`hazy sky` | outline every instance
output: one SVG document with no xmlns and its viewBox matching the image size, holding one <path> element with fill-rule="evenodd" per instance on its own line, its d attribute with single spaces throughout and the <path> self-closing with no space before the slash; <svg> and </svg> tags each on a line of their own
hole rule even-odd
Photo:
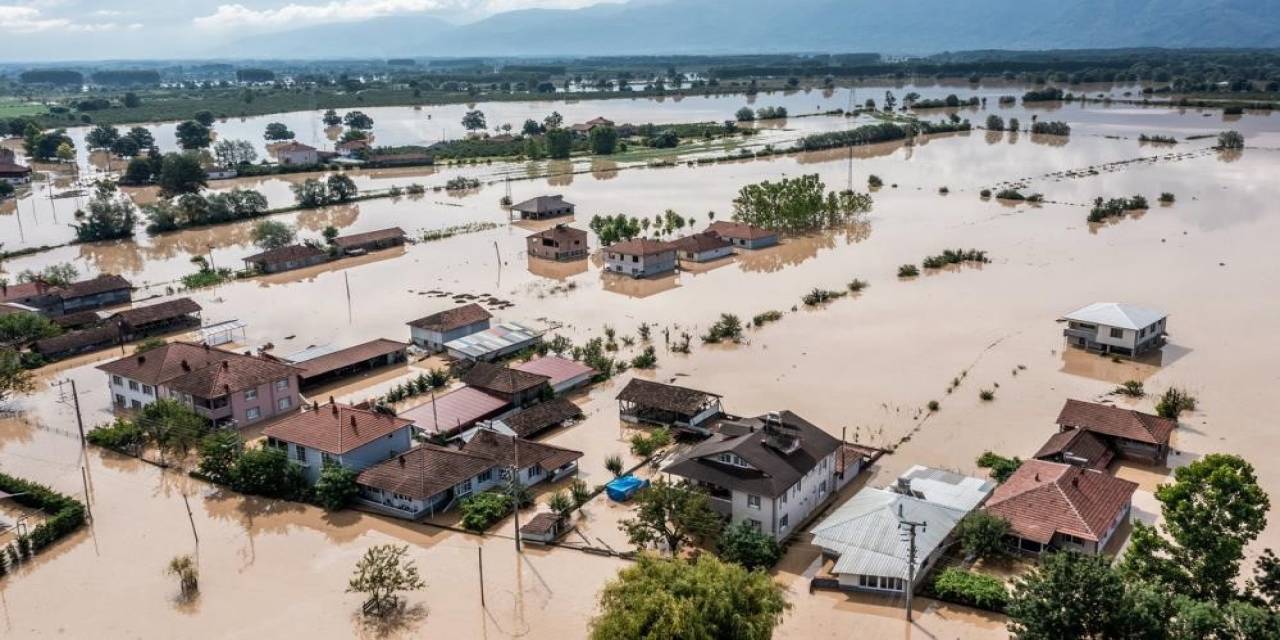
<svg viewBox="0 0 1280 640">
<path fill-rule="evenodd" d="M 601 0 L 7 0 L 0 0 L 0 60 L 78 59 L 197 56 L 216 49 L 217 45 L 247 34 L 285 30 L 312 25 L 400 15 L 429 15 L 456 22 L 467 22 L 505 11 L 532 8 L 575 8 L 595 4 Z"/>
</svg>

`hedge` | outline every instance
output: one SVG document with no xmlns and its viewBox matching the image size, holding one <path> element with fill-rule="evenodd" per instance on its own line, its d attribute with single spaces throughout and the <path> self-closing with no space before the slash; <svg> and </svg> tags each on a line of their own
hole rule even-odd
<svg viewBox="0 0 1280 640">
<path fill-rule="evenodd" d="M 45 521 L 32 529 L 29 535 L 31 552 L 35 553 L 49 546 L 78 529 L 85 523 L 85 509 L 83 504 L 77 500 L 58 493 L 43 485 L 5 474 L 0 472 L 0 491 L 13 494 L 12 500 L 24 506 L 40 510 L 49 516 Z"/>
<path fill-rule="evenodd" d="M 1009 594 L 1005 584 L 998 578 L 953 567 L 949 567 L 941 571 L 932 583 L 933 594 L 941 600 L 996 612 L 1003 613 L 1008 603 Z"/>
</svg>

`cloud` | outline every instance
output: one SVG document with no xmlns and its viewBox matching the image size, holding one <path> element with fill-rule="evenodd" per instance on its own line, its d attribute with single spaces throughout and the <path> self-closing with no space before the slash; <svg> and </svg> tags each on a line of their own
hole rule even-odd
<svg viewBox="0 0 1280 640">
<path fill-rule="evenodd" d="M 5 18 L 0 21 L 0 33 L 27 34 L 44 32 L 55 30 L 77 33 L 111 31 L 126 29 L 133 30 L 141 28 L 140 24 L 121 25 L 113 22 L 101 23 L 78 23 L 66 18 L 47 16 L 39 9 L 31 6 L 10 6 L 0 5 L 0 15 Z"/>
<path fill-rule="evenodd" d="M 194 19 L 194 23 L 197 27 L 216 30 L 225 30 L 247 28 L 264 29 L 336 22 L 352 22 L 393 15 L 437 10 L 452 7 L 455 3 L 439 0 L 335 0 L 324 4 L 292 4 L 270 9 L 252 9 L 241 4 L 220 5 L 212 14 Z"/>
</svg>

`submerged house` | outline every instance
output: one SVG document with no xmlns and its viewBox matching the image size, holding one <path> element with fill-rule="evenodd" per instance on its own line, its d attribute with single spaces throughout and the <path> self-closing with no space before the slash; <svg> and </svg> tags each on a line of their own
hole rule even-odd
<svg viewBox="0 0 1280 640">
<path fill-rule="evenodd" d="M 546 355 L 515 364 L 512 368 L 518 370 L 547 377 L 554 393 L 559 395 L 584 386 L 590 383 L 598 373 L 595 369 L 579 361 L 552 355 Z"/>
<path fill-rule="evenodd" d="M 32 171 L 29 167 L 17 164 L 15 153 L 10 149 L 4 149 L 0 148 L 0 181 L 6 182 L 14 186 L 30 183 Z"/>
<path fill-rule="evenodd" d="M 107 322 L 117 324 L 124 340 L 134 340 L 148 336 L 183 329 L 200 327 L 202 307 L 192 299 L 184 297 L 155 304 L 123 310 L 108 318 Z"/>
<path fill-rule="evenodd" d="M 713 233 L 705 232 L 682 237 L 673 241 L 678 253 L 678 260 L 701 263 L 723 258 L 733 254 L 733 244 Z"/>
<path fill-rule="evenodd" d="M 403 245 L 406 240 L 406 234 L 399 226 L 390 228 L 336 237 L 331 241 L 343 254 L 354 255 Z"/>
<path fill-rule="evenodd" d="M 52 316 L 82 312 L 131 302 L 132 286 L 129 281 L 118 275 L 104 274 L 94 278 L 63 285 L 52 285 L 39 280 L 15 284 L 0 284 L 0 303 L 10 303 L 24 305 L 45 314 Z"/>
<path fill-rule="evenodd" d="M 321 353 L 310 350 L 303 352 L 305 357 L 289 358 L 290 363 L 302 369 L 300 381 L 304 389 L 390 365 L 407 362 L 407 343 L 384 339 L 377 339 L 345 348 Z"/>
<path fill-rule="evenodd" d="M 655 276 L 673 272 L 677 265 L 676 246 L 672 243 L 644 238 L 640 238 L 616 243 L 604 248 L 605 266 L 606 271 L 625 274 L 632 277 L 639 278 Z"/>
<path fill-rule="evenodd" d="M 708 422 L 722 413 L 721 396 L 715 394 L 684 387 L 653 382 L 633 377 L 617 396 L 621 421 L 635 424 L 649 424 L 689 430 L 704 434 L 709 433 Z"/>
<path fill-rule="evenodd" d="M 336 403 L 331 399 L 327 405 L 314 405 L 267 426 L 262 432 L 268 439 L 268 444 L 285 452 L 291 462 L 303 469 L 309 481 L 314 484 L 325 466 L 334 464 L 358 471 L 410 450 L 412 443 L 410 421 L 395 416 Z"/>
<path fill-rule="evenodd" d="M 1037 554 L 1049 550 L 1069 550 L 1087 554 L 1097 554 L 1104 550 L 1122 524 L 1130 518 L 1132 497 L 1137 487 L 1136 483 L 1114 477 L 1104 472 L 1072 465 L 1038 460 L 1027 460 L 994 491 L 984 510 L 1009 522 L 1009 543 L 1020 551 Z"/>
<path fill-rule="evenodd" d="M 445 343 L 488 329 L 493 315 L 477 303 L 471 303 L 440 312 L 409 322 L 412 343 L 419 347 L 432 352 L 443 351 Z"/>
<path fill-rule="evenodd" d="M 573 203 L 565 201 L 561 194 L 540 196 L 517 203 L 511 206 L 511 210 L 520 214 L 521 219 L 530 220 L 540 220 L 548 218 L 573 215 L 576 207 Z"/>
<path fill-rule="evenodd" d="M 1046 441 L 1033 457 L 1038 460 L 1076 465 L 1087 469 L 1106 470 L 1114 457 L 1114 453 L 1110 446 L 1086 429 L 1069 429 L 1055 434 Z"/>
<path fill-rule="evenodd" d="M 735 246 L 750 249 L 760 249 L 778 244 L 779 237 L 778 232 L 743 223 L 728 221 L 715 221 L 708 226 L 705 233 L 711 233 L 729 242 Z"/>
<path fill-rule="evenodd" d="M 452 359 L 476 362 L 487 362 L 531 348 L 541 341 L 543 332 L 518 322 L 506 322 L 490 328 L 446 342 L 444 346 L 446 352 Z"/>
<path fill-rule="evenodd" d="M 328 253 L 321 248 L 308 244 L 295 244 L 267 250 L 244 258 L 246 268 L 261 273 L 274 273 L 307 267 L 323 263 L 329 259 Z"/>
<path fill-rule="evenodd" d="M 532 234 L 527 239 L 527 250 L 529 255 L 538 258 L 557 261 L 576 260 L 587 258 L 588 252 L 588 235 L 586 231 L 560 224 L 552 228 Z"/>
<path fill-rule="evenodd" d="M 1060 431 L 1080 430 L 1087 431 L 1122 457 L 1162 465 L 1166 463 L 1169 450 L 1170 437 L 1177 425 L 1177 421 L 1137 411 L 1113 406 L 1068 399 L 1061 410 L 1057 420 Z"/>
<path fill-rule="evenodd" d="M 280 164 L 285 165 L 314 165 L 320 161 L 319 151 L 314 147 L 295 141 L 291 141 L 276 146 L 272 149 Z"/>
<path fill-rule="evenodd" d="M 583 416 L 581 408 L 573 402 L 565 398 L 555 398 L 537 404 L 494 421 L 493 426 L 500 431 L 506 430 L 520 438 L 528 438 L 554 427 L 575 421 Z"/>
<path fill-rule="evenodd" d="M 1068 313 L 1061 318 L 1068 323 L 1063 335 L 1070 346 L 1106 354 L 1137 356 L 1165 346 L 1167 313 L 1124 303 L 1095 303 Z"/>
<path fill-rule="evenodd" d="M 677 458 L 663 469 L 664 473 L 683 478 L 707 492 L 712 508 L 733 523 L 744 522 L 776 539 L 784 538 L 829 499 L 836 492 L 836 468 L 842 442 L 790 411 L 779 411 L 754 418 L 722 421 L 716 433 Z"/>
<path fill-rule="evenodd" d="M 423 403 L 400 412 L 401 417 L 411 420 L 419 433 L 429 437 L 450 437 L 470 428 L 480 421 L 495 418 L 511 411 L 510 404 L 502 399 L 468 386 L 463 386 L 436 396 Z"/>
</svg>

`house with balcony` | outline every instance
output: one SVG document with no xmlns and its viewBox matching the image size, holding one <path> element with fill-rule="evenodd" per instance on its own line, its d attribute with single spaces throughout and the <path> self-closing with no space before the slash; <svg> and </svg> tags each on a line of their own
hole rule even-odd
<svg viewBox="0 0 1280 640">
<path fill-rule="evenodd" d="M 564 224 L 559 224 L 555 227 L 532 234 L 527 239 L 527 249 L 528 255 L 537 258 L 556 261 L 568 261 L 585 259 L 588 254 L 588 235 L 586 231 L 574 228 Z"/>
<path fill-rule="evenodd" d="M 709 434 L 709 422 L 722 413 L 721 395 L 711 393 L 685 387 L 654 382 L 633 377 L 617 396 L 620 418 L 624 422 L 668 427 L 690 431 L 704 435 Z"/>
<path fill-rule="evenodd" d="M 1063 334 L 1070 346 L 1104 354 L 1134 357 L 1165 346 L 1167 314 L 1159 311 L 1125 303 L 1105 302 L 1092 304 L 1064 315 L 1061 321 L 1068 323 Z"/>
<path fill-rule="evenodd" d="M 548 218 L 573 215 L 575 211 L 575 205 L 564 200 L 562 194 L 540 196 L 517 203 L 511 206 L 511 211 L 518 213 L 522 220 L 542 220 Z"/>
<path fill-rule="evenodd" d="M 303 469 L 309 481 L 314 484 L 325 466 L 332 464 L 359 471 L 392 458 L 412 448 L 411 421 L 394 416 L 334 402 L 331 398 L 328 404 L 305 407 L 301 411 L 269 425 L 262 432 L 268 439 L 268 445 L 281 449 L 292 462 Z"/>
<path fill-rule="evenodd" d="M 98 366 L 108 377 L 108 385 L 114 408 L 138 410 L 160 398 L 169 398 L 185 403 L 217 426 L 243 426 L 297 410 L 300 369 L 271 359 L 185 342 L 174 342 Z"/>
<path fill-rule="evenodd" d="M 780 540 L 788 536 L 835 493 L 841 442 L 818 427 L 789 411 L 780 411 L 753 418 L 721 421 L 716 433 L 677 458 L 663 469 L 663 473 L 682 478 L 709 493 L 712 508 L 733 523 L 746 522 L 754 528 Z"/>
</svg>

